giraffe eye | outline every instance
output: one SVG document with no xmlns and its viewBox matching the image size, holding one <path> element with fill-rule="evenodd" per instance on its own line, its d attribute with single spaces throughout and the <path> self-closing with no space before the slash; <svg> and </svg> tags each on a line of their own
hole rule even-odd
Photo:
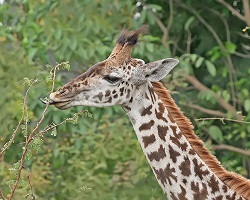
<svg viewBox="0 0 250 200">
<path fill-rule="evenodd" d="M 121 79 L 121 78 L 113 76 L 108 75 L 104 77 L 104 80 L 108 81 L 110 83 L 115 83 Z"/>
</svg>

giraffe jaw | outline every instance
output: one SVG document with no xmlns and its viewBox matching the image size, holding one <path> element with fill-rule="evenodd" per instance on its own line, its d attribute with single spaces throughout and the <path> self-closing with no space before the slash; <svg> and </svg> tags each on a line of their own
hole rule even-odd
<svg viewBox="0 0 250 200">
<path fill-rule="evenodd" d="M 57 108 L 63 110 L 68 108 L 71 107 L 70 104 L 71 100 L 63 101 L 55 101 L 51 99 L 48 99 L 40 98 L 40 101 L 45 104 L 53 105 Z"/>
</svg>

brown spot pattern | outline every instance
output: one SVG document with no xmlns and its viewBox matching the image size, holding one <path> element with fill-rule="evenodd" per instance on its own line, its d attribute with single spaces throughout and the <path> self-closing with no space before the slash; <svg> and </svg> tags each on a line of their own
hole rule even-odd
<svg viewBox="0 0 250 200">
<path fill-rule="evenodd" d="M 172 136 L 170 136 L 170 139 L 172 142 L 174 144 L 178 147 L 180 148 L 181 147 L 181 143 L 180 142 L 176 137 Z"/>
<path fill-rule="evenodd" d="M 158 131 L 158 134 L 161 139 L 161 140 L 166 141 L 166 138 L 165 138 L 167 134 L 168 128 L 167 126 L 162 126 L 158 125 L 157 127 Z"/>
<path fill-rule="evenodd" d="M 170 125 L 171 130 L 172 130 L 174 135 L 179 139 L 181 138 L 181 134 L 177 134 L 177 126 Z"/>
<path fill-rule="evenodd" d="M 222 185 L 224 186 L 222 188 L 224 193 L 226 193 L 228 189 L 226 185 Z"/>
<path fill-rule="evenodd" d="M 130 96 L 131 90 L 129 89 L 128 88 L 126 98 L 129 98 Z"/>
<path fill-rule="evenodd" d="M 144 144 L 144 148 L 145 148 L 150 144 L 154 143 L 156 140 L 155 135 L 153 134 L 149 136 L 144 136 L 143 135 L 142 140 Z"/>
<path fill-rule="evenodd" d="M 124 88 L 123 86 L 120 90 L 121 93 L 120 94 L 122 97 L 124 92 Z"/>
<path fill-rule="evenodd" d="M 103 95 L 101 91 L 100 93 L 99 93 L 92 98 L 97 98 L 101 101 L 103 97 Z"/>
<path fill-rule="evenodd" d="M 156 118 L 162 120 L 167 123 L 169 122 L 167 120 L 163 115 L 165 108 L 163 103 L 161 102 L 158 103 L 158 107 L 159 113 L 156 109 L 155 111 L 156 115 Z"/>
<path fill-rule="evenodd" d="M 190 163 L 191 163 L 188 157 L 186 156 L 184 156 L 184 160 L 180 165 L 179 169 L 180 169 L 183 176 L 187 176 L 187 177 L 191 175 L 191 173 L 190 166 L 191 168 Z"/>
<path fill-rule="evenodd" d="M 151 98 L 152 102 L 155 102 L 156 100 L 155 92 L 154 92 L 153 88 L 149 86 L 148 88 Z"/>
<path fill-rule="evenodd" d="M 195 155 L 197 153 L 193 150 L 195 149 L 190 149 L 189 152 L 190 155 Z"/>
<path fill-rule="evenodd" d="M 110 92 L 111 94 L 110 90 L 106 90 L 105 93 L 105 97 L 110 96 Z"/>
<path fill-rule="evenodd" d="M 152 161 L 154 160 L 159 161 L 167 156 L 166 155 L 165 149 L 161 144 L 158 150 L 159 151 L 155 151 L 147 155 L 149 160 Z"/>
<path fill-rule="evenodd" d="M 152 105 L 149 106 L 145 108 L 142 108 L 140 112 L 141 116 L 150 115 L 152 114 L 151 108 L 152 110 Z"/>
<path fill-rule="evenodd" d="M 170 167 L 170 164 L 168 164 L 164 170 L 162 169 L 156 170 L 158 169 L 153 168 L 153 169 L 156 174 L 157 178 L 162 184 L 163 185 L 168 185 L 166 184 L 172 185 L 172 181 L 173 181 L 177 182 L 177 178 L 175 174 L 175 169 Z"/>
<path fill-rule="evenodd" d="M 108 97 L 110 98 L 104 103 L 111 103 L 112 101 L 112 97 Z"/>
<path fill-rule="evenodd" d="M 203 176 L 205 176 L 209 174 L 209 171 L 208 170 L 204 170 L 203 172 L 202 167 L 205 165 L 202 163 L 198 164 L 198 162 L 196 158 L 194 158 L 193 161 L 194 165 L 194 169 L 195 175 L 199 177 L 201 181 L 203 178 Z"/>
<path fill-rule="evenodd" d="M 139 131 L 148 130 L 154 125 L 154 120 L 149 121 L 148 123 L 144 123 L 139 127 Z"/>
<path fill-rule="evenodd" d="M 173 192 L 170 192 L 171 196 L 171 200 L 179 200 Z"/>
<path fill-rule="evenodd" d="M 215 192 L 219 191 L 219 184 L 218 179 L 217 181 L 214 175 L 210 178 L 210 182 L 209 180 L 208 185 L 212 190 L 212 193 L 217 193 Z"/>
<path fill-rule="evenodd" d="M 208 198 L 208 194 L 207 189 L 205 183 L 202 183 L 202 188 L 200 191 L 198 184 L 199 183 L 191 182 L 191 188 L 193 192 L 194 196 L 193 199 L 196 200 L 207 200 Z"/>
<path fill-rule="evenodd" d="M 181 200 L 188 200 L 186 196 L 186 192 L 187 193 L 184 187 L 180 186 L 181 188 L 181 193 L 178 194 L 178 199 Z"/>
<path fill-rule="evenodd" d="M 180 153 L 176 151 L 169 145 L 169 151 L 170 157 L 175 164 L 177 160 L 178 155 L 179 157 L 180 155 Z"/>
<path fill-rule="evenodd" d="M 128 106 L 123 106 L 126 110 L 131 111 L 131 108 Z"/>
</svg>

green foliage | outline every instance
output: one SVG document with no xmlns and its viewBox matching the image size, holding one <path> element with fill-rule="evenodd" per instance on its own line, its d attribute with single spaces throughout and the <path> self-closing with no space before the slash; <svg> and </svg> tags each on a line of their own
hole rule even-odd
<svg viewBox="0 0 250 200">
<path fill-rule="evenodd" d="M 239 33 L 245 25 L 236 18 L 223 6 L 213 1 L 207 1 L 201 5 L 199 1 L 178 1 L 171 7 L 168 1 L 156 1 L 148 0 L 144 6 L 132 1 L 108 0 L 96 1 L 88 0 L 84 1 L 24 0 L 9 0 L 0 6 L 0 84 L 1 90 L 0 107 L 2 114 L 0 118 L 0 146 L 4 145 L 10 138 L 23 112 L 23 99 L 28 86 L 32 85 L 27 99 L 28 105 L 24 121 L 13 144 L 4 154 L 0 167 L 0 186 L 7 198 L 15 180 L 26 132 L 36 125 L 44 108 L 38 98 L 45 97 L 49 94 L 55 63 L 64 62 L 56 79 L 55 88 L 57 88 L 82 72 L 92 65 L 106 58 L 110 53 L 120 30 L 126 27 L 133 29 L 145 24 L 150 24 L 149 34 L 142 37 L 139 46 L 134 49 L 133 56 L 143 59 L 147 62 L 168 57 L 178 57 L 180 61 L 178 66 L 164 83 L 171 89 L 178 91 L 174 96 L 177 103 L 192 103 L 211 110 L 219 111 L 231 118 L 235 117 L 216 100 L 215 94 L 234 107 L 246 122 L 250 120 L 250 81 L 249 58 L 239 57 L 237 53 L 250 53 L 242 47 L 250 41 Z M 41 127 L 50 127 L 67 119 L 72 123 L 67 123 L 53 129 L 42 137 L 36 138 L 30 145 L 30 149 L 27 155 L 21 183 L 16 192 L 16 199 L 26 199 L 25 195 L 30 194 L 29 175 L 35 196 L 41 199 L 139 199 L 166 199 L 163 194 L 143 154 L 125 113 L 118 107 L 101 109 L 87 108 L 89 112 L 84 112 L 82 117 L 73 114 L 83 111 L 82 106 L 62 111 L 50 107 Z M 223 123 L 217 120 L 194 123 L 196 132 L 211 148 L 213 144 L 223 143 L 245 149 L 250 148 L 250 131 L 249 124 L 228 122 Z M 216 151 L 216 155 L 227 169 L 249 176 L 250 172 L 250 162 L 248 157 L 229 151 Z M 185 82 L 185 75 L 193 75 L 209 89 L 209 93 L 202 91 Z M 211 116 L 205 113 L 185 107 L 181 107 L 190 119 Z M 242 30 L 249 38 L 249 26 Z M 218 38 L 205 25 L 204 21 L 213 29 Z M 163 34 L 162 24 L 168 28 Z"/>
<path fill-rule="evenodd" d="M 218 126 L 213 125 L 209 127 L 209 133 L 212 138 L 213 139 L 221 143 L 222 143 L 224 139 L 223 136 L 222 132 Z"/>
</svg>

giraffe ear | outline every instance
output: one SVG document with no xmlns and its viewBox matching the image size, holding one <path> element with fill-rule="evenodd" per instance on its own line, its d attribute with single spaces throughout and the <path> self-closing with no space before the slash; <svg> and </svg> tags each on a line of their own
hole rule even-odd
<svg viewBox="0 0 250 200">
<path fill-rule="evenodd" d="M 137 80 L 138 82 L 145 81 L 155 82 L 160 80 L 164 78 L 178 63 L 179 62 L 177 59 L 171 58 L 167 58 L 165 59 L 156 61 L 148 63 L 140 67 L 140 68 L 137 72 Z"/>
</svg>

